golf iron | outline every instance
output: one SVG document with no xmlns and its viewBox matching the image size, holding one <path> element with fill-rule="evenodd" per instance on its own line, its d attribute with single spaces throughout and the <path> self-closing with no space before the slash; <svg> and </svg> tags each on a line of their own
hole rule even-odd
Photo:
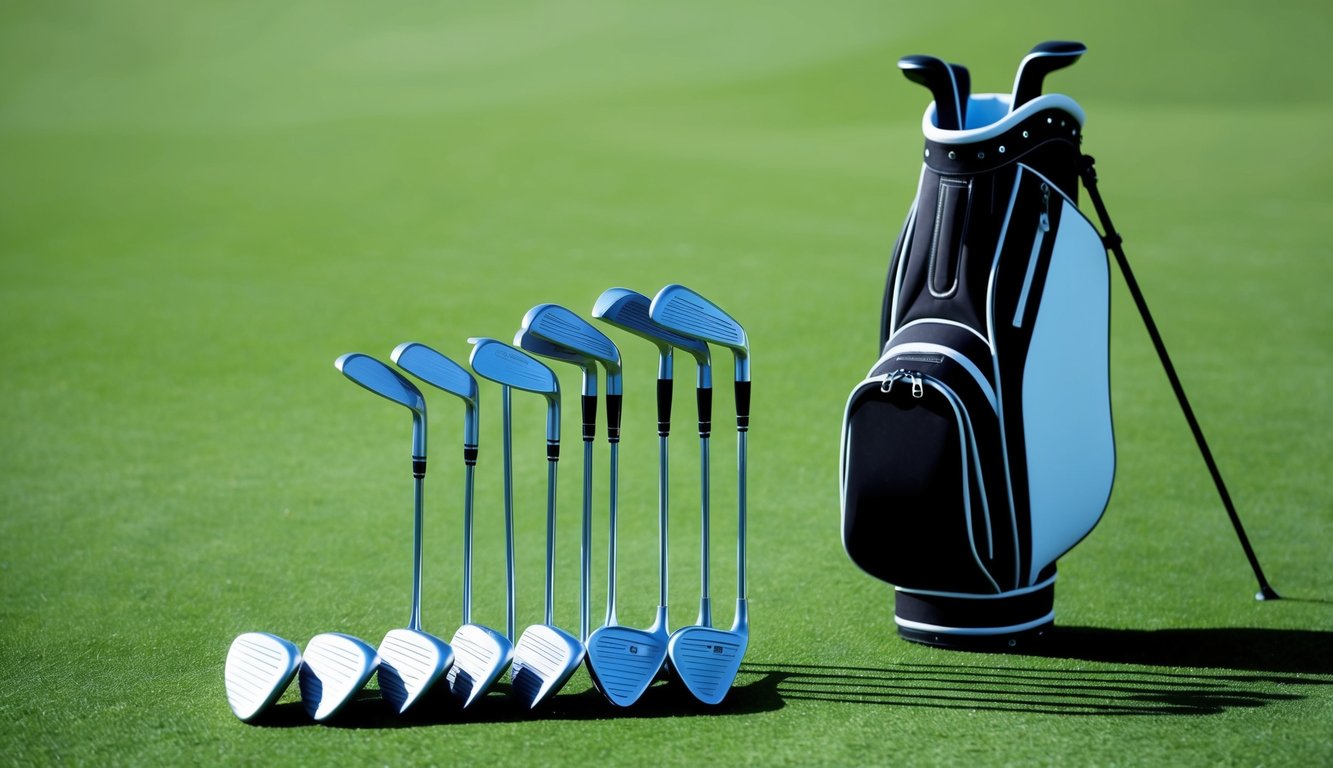
<svg viewBox="0 0 1333 768">
<path fill-rule="evenodd" d="M 479 420 L 479 390 L 475 379 L 461 365 L 422 343 L 408 342 L 395 347 L 390 359 L 404 370 L 424 381 L 463 400 L 465 407 L 463 451 L 464 458 L 463 595 L 462 624 L 450 640 L 454 653 L 454 663 L 445 674 L 449 689 L 462 708 L 466 708 L 482 697 L 509 666 L 513 653 L 513 643 L 499 631 L 471 622 L 472 596 L 473 507 L 475 468 L 478 458 Z"/>
<path fill-rule="evenodd" d="M 425 695 L 453 663 L 454 653 L 450 645 L 421 629 L 421 600 L 424 478 L 426 471 L 426 403 L 420 391 L 408 380 L 388 366 L 366 355 L 351 353 L 338 358 L 334 365 L 348 378 L 373 393 L 409 408 L 413 418 L 412 445 L 412 470 L 414 481 L 414 521 L 412 606 L 407 628 L 390 630 L 384 637 L 379 648 L 378 677 L 381 695 L 395 714 L 404 714 Z M 343 665 L 337 668 L 347 674 L 358 667 Z M 327 698 L 329 680 L 325 678 L 322 688 Z M 335 672 L 334 677 L 351 681 L 352 675 L 342 678 Z"/>
<path fill-rule="evenodd" d="M 684 286 L 673 284 L 662 289 L 654 298 L 650 308 L 650 318 L 671 330 L 700 341 L 727 347 L 732 351 L 734 359 L 738 470 L 737 600 L 732 630 L 726 631 L 702 626 L 686 627 L 673 632 L 668 648 L 672 666 L 681 680 L 697 699 L 706 704 L 720 704 L 731 686 L 747 647 L 749 634 L 746 580 L 747 447 L 750 401 L 750 372 L 748 339 L 743 329 L 733 318 L 711 302 Z"/>
<path fill-rule="evenodd" d="M 673 348 L 678 347 L 693 355 L 697 364 L 698 393 L 702 414 L 704 398 L 711 400 L 711 376 L 710 355 L 706 344 L 677 334 L 652 321 L 649 315 L 651 300 L 642 294 L 625 288 L 611 288 L 604 292 L 595 303 L 591 316 L 608 324 L 652 342 L 659 350 L 657 399 L 659 450 L 658 504 L 659 522 L 659 604 L 653 624 L 647 631 L 663 649 L 663 657 L 659 662 L 659 670 L 666 668 L 665 650 L 670 638 L 668 603 L 669 439 L 672 402 L 673 368 Z M 642 686 L 623 692 L 610 684 L 603 692 L 615 703 L 626 707 L 635 702 L 651 682 L 651 678 Z M 705 458 L 707 427 L 701 427 L 705 440 Z"/>
<path fill-rule="evenodd" d="M 553 624 L 554 604 L 553 592 L 555 548 L 557 462 L 559 457 L 560 421 L 560 397 L 558 380 L 550 369 L 524 352 L 494 339 L 475 338 L 470 363 L 476 373 L 507 388 L 516 388 L 544 395 L 547 401 L 547 430 L 548 488 L 547 501 L 545 623 L 526 628 L 515 646 L 512 668 L 512 695 L 528 708 L 534 708 L 559 691 L 583 660 L 585 649 L 582 642 Z M 509 400 L 506 396 L 503 405 L 507 465 L 510 442 Z M 507 530 L 512 530 L 512 515 L 508 510 Z"/>
</svg>

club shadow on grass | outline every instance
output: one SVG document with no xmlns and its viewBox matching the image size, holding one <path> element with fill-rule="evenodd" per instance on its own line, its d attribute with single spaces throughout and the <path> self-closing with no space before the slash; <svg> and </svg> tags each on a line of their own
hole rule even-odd
<svg viewBox="0 0 1333 768">
<path fill-rule="evenodd" d="M 742 669 L 767 674 L 766 681 L 783 702 L 804 700 L 876 705 L 1062 715 L 1204 715 L 1306 699 L 1301 687 L 1333 685 L 1332 633 L 1294 630 L 1222 629 L 1142 631 L 1110 630 L 1075 627 L 1056 629 L 1051 636 L 1020 651 L 994 654 L 995 663 L 977 665 L 975 655 L 948 657 L 955 652 L 940 650 L 940 663 L 904 663 L 883 668 L 753 664 Z M 1035 669 L 1021 660 L 1023 656 L 1091 661 L 1125 668 L 1089 670 Z"/>
<path fill-rule="evenodd" d="M 700 703 L 678 684 L 660 681 L 651 686 L 633 707 L 624 708 L 613 705 L 592 687 L 575 693 L 560 693 L 534 710 L 525 709 L 508 697 L 510 686 L 507 682 L 497 683 L 491 691 L 466 710 L 461 710 L 448 694 L 438 689 L 406 715 L 398 716 L 390 711 L 376 690 L 363 690 L 337 715 L 321 724 L 312 722 L 299 701 L 280 702 L 250 724 L 257 726 L 281 728 L 322 725 L 335 728 L 360 729 L 386 729 L 510 722 L 620 720 L 707 716 L 712 717 L 742 715 L 779 709 L 784 705 L 775 688 L 777 675 L 743 668 L 722 704 L 711 706 Z"/>
</svg>

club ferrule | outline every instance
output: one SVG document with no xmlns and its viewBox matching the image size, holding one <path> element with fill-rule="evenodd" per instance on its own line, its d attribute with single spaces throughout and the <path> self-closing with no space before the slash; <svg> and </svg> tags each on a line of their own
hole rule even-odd
<svg viewBox="0 0 1333 768">
<path fill-rule="evenodd" d="M 669 376 L 664 378 L 659 377 L 657 381 L 657 408 L 658 434 L 662 437 L 669 436 L 673 393 L 673 381 Z"/>
<path fill-rule="evenodd" d="M 620 431 L 623 395 L 619 394 L 612 394 L 608 391 L 606 398 L 607 404 L 607 423 L 608 442 L 613 443 L 619 442 L 620 438 Z"/>
<path fill-rule="evenodd" d="M 698 413 L 698 429 L 700 438 L 707 438 L 711 432 L 712 395 L 713 391 L 711 387 L 700 387 L 696 389 L 696 397 Z"/>
<path fill-rule="evenodd" d="M 749 422 L 751 382 L 747 380 L 735 382 L 735 400 L 737 429 L 742 432 L 747 431 Z"/>
<path fill-rule="evenodd" d="M 595 394 L 589 395 L 586 394 L 581 397 L 582 419 L 582 437 L 585 442 L 590 442 L 594 440 L 595 436 L 595 427 L 597 407 L 597 399 Z"/>
<path fill-rule="evenodd" d="M 424 478 L 426 471 L 426 457 L 422 456 L 412 456 L 412 470 L 414 478 Z"/>
<path fill-rule="evenodd" d="M 479 447 L 476 445 L 469 445 L 465 444 L 463 450 L 465 466 L 475 466 L 477 462 L 479 453 Z"/>
<path fill-rule="evenodd" d="M 555 462 L 559 460 L 560 446 L 559 441 L 547 441 L 547 457 L 549 462 Z"/>
</svg>

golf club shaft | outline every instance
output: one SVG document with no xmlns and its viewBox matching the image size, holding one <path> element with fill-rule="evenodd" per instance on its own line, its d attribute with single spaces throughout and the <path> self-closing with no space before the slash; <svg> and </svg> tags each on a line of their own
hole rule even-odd
<svg viewBox="0 0 1333 768">
<path fill-rule="evenodd" d="M 503 489 L 506 545 L 507 626 L 507 637 L 511 644 L 515 641 L 516 624 L 515 619 L 515 542 L 513 512 L 512 455 L 512 421 L 511 390 L 509 386 L 503 384 L 501 389 L 502 407 L 503 457 Z"/>
<path fill-rule="evenodd" d="M 660 435 L 659 441 L 659 605 L 666 606 L 668 599 L 668 509 L 669 479 L 668 475 L 669 457 L 668 435 Z"/>
<path fill-rule="evenodd" d="M 581 559 L 580 579 L 581 583 L 580 608 L 580 639 L 586 642 L 590 629 L 591 594 L 590 590 L 591 570 L 592 524 L 592 479 L 593 441 L 585 439 L 583 455 L 583 510 L 580 553 Z"/>
<path fill-rule="evenodd" d="M 747 431 L 738 431 L 738 542 L 737 547 L 738 569 L 738 598 L 743 599 L 747 598 L 746 577 L 746 546 L 747 510 Z"/>
<path fill-rule="evenodd" d="M 610 482 L 608 562 L 608 603 L 606 625 L 614 625 L 618 623 L 616 613 L 617 532 L 619 457 L 619 440 L 610 443 Z"/>
<path fill-rule="evenodd" d="M 414 529 L 412 608 L 408 628 L 415 631 L 421 631 L 421 591 L 422 569 L 423 526 L 424 457 L 414 457 Z M 423 470 L 418 474 L 415 469 L 419 465 Z"/>
<path fill-rule="evenodd" d="M 471 624 L 472 578 L 473 513 L 474 488 L 475 484 L 475 464 L 469 461 L 465 466 L 464 501 L 464 523 L 463 562 L 464 566 L 463 581 L 463 606 L 462 625 Z"/>
<path fill-rule="evenodd" d="M 669 448 L 670 416 L 673 392 L 672 365 L 672 354 L 669 346 L 661 352 L 659 358 L 659 376 L 657 382 L 657 396 L 659 447 L 659 489 L 658 502 L 659 524 L 659 606 L 664 609 L 668 601 L 668 540 L 669 478 Z"/>
<path fill-rule="evenodd" d="M 547 536 L 546 547 L 546 583 L 545 606 L 545 625 L 554 626 L 553 617 L 553 589 L 554 585 L 556 502 L 557 461 L 551 458 L 548 462 L 548 485 L 546 531 Z"/>
<path fill-rule="evenodd" d="M 695 625 L 712 627 L 711 612 L 710 581 L 710 496 L 711 492 L 710 473 L 710 444 L 712 397 L 712 387 L 699 386 L 696 390 L 700 444 L 701 507 L 701 594 L 699 615 Z"/>
</svg>

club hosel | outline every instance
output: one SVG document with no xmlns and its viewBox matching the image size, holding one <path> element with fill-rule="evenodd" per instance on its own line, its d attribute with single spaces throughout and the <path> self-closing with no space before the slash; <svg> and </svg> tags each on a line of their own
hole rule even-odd
<svg viewBox="0 0 1333 768">
<path fill-rule="evenodd" d="M 696 396 L 698 415 L 698 429 L 700 438 L 709 438 L 711 431 L 712 399 L 712 386 L 700 387 L 696 389 Z"/>
<path fill-rule="evenodd" d="M 415 461 L 419 458 L 423 464 L 420 471 L 424 474 L 424 464 L 427 453 L 426 424 L 426 416 L 424 410 L 420 411 L 413 409 L 412 414 L 413 418 L 412 433 L 412 447 L 413 467 L 414 475 L 417 471 Z"/>
<path fill-rule="evenodd" d="M 552 456 L 552 446 L 554 446 L 554 456 L 557 457 L 559 452 L 558 448 L 560 441 L 560 407 L 558 398 L 548 400 L 547 429 L 546 439 L 548 446 L 548 457 Z"/>
<path fill-rule="evenodd" d="M 595 427 L 597 408 L 597 399 L 595 394 L 585 394 L 581 396 L 582 419 L 582 437 L 585 442 L 592 442 L 595 438 Z"/>
<path fill-rule="evenodd" d="M 737 632 L 748 628 L 748 598 L 741 597 L 736 600 L 735 615 L 731 632 Z"/>
<path fill-rule="evenodd" d="M 673 382 L 669 370 L 665 378 L 659 374 L 657 381 L 657 408 L 658 436 L 663 437 L 669 437 L 673 392 Z"/>
<path fill-rule="evenodd" d="M 475 450 L 479 444 L 479 412 L 477 407 L 468 401 L 466 408 L 463 438 L 463 443 L 466 449 L 469 445 Z M 472 459 L 475 463 L 475 454 Z"/>
</svg>

